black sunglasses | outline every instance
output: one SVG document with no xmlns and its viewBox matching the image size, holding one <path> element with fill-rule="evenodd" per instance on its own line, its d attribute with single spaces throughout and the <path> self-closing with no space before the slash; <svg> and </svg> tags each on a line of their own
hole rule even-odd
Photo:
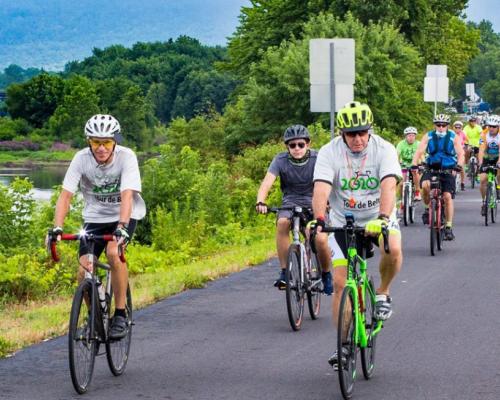
<svg viewBox="0 0 500 400">
<path fill-rule="evenodd" d="M 302 149 L 306 146 L 306 143 L 304 142 L 300 142 L 298 143 L 289 143 L 288 146 L 290 149 L 294 149 L 298 146 L 301 150 Z"/>
<path fill-rule="evenodd" d="M 449 126 L 447 125 L 449 124 L 439 123 L 435 123 L 436 127 L 441 127 L 441 128 Z"/>
<path fill-rule="evenodd" d="M 361 137 L 366 137 L 364 136 L 368 135 L 368 130 L 364 130 L 360 131 L 356 131 L 348 132 L 344 132 L 345 135 L 351 138 L 353 138 L 357 136 L 358 135 Z"/>
</svg>

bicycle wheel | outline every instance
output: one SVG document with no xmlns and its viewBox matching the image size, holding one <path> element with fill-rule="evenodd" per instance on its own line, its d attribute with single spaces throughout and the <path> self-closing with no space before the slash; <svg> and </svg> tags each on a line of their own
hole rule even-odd
<svg viewBox="0 0 500 400">
<path fill-rule="evenodd" d="M 442 245 L 444 237 L 444 228 L 445 224 L 444 213 L 444 208 L 440 202 L 439 204 L 436 211 L 436 246 L 439 251 L 443 250 L 442 249 Z"/>
<path fill-rule="evenodd" d="M 491 222 L 494 223 L 496 222 L 497 218 L 497 205 L 496 186 L 492 191 L 491 204 L 490 208 L 491 212 Z"/>
<path fill-rule="evenodd" d="M 409 202 L 410 196 L 409 187 L 405 185 L 404 189 L 403 200 L 403 217 L 404 225 L 407 227 L 410 219 L 410 206 Z"/>
<path fill-rule="evenodd" d="M 95 333 L 90 332 L 90 311 L 85 300 L 91 304 L 92 290 L 92 283 L 88 280 L 84 280 L 78 287 L 74 296 L 71 310 L 68 336 L 70 373 L 73 385 L 76 391 L 81 394 L 86 392 L 90 384 L 92 378 L 97 348 L 97 342 Z M 92 315 L 96 315 L 95 311 Z"/>
<path fill-rule="evenodd" d="M 321 293 L 317 286 L 316 286 L 307 291 L 307 297 L 308 307 L 311 318 L 314 320 L 318 318 L 320 310 L 321 298 Z M 311 265 L 312 263 L 311 270 L 318 272 L 314 273 L 312 279 L 321 277 L 320 271 L 321 268 L 318 261 L 316 254 L 311 254 Z"/>
<path fill-rule="evenodd" d="M 365 322 L 365 328 L 368 339 L 367 347 L 361 349 L 361 359 L 363 374 L 366 380 L 370 379 L 373 374 L 375 365 L 376 336 L 371 336 L 372 333 L 377 325 L 377 320 L 375 317 L 375 290 L 372 278 L 370 278 L 366 287 L 365 296 L 365 310 L 364 314 Z"/>
<path fill-rule="evenodd" d="M 356 325 L 356 313 L 354 305 L 354 295 L 351 287 L 346 286 L 343 291 L 339 308 L 338 325 L 337 350 L 339 359 L 338 366 L 339 380 L 342 394 L 345 399 L 350 399 L 353 391 L 356 376 L 357 344 L 355 341 Z M 341 362 L 344 353 L 346 358 L 346 363 Z"/>
<path fill-rule="evenodd" d="M 413 186 L 412 185 L 412 190 L 410 191 L 409 214 L 410 223 L 412 223 L 412 225 L 415 221 L 415 191 Z"/>
<path fill-rule="evenodd" d="M 106 343 L 106 354 L 109 367 L 112 373 L 116 376 L 121 375 L 125 370 L 129 355 L 131 345 L 133 314 L 132 299 L 130 286 L 127 287 L 126 302 L 126 311 L 128 319 L 130 323 L 128 330 L 127 336 L 120 340 L 108 340 Z M 111 304 L 110 310 L 115 307 L 112 303 L 112 300 L 113 296 L 112 295 L 109 304 Z"/>
<path fill-rule="evenodd" d="M 288 253 L 286 274 L 285 272 L 286 280 L 286 302 L 289 321 L 292 328 L 295 331 L 299 330 L 301 326 L 304 308 L 304 293 L 300 274 L 301 270 L 300 249 L 291 245 Z"/>
<path fill-rule="evenodd" d="M 475 185 L 476 176 L 476 172 L 475 163 L 471 163 L 470 165 L 471 177 L 471 188 L 474 189 Z"/>
<path fill-rule="evenodd" d="M 429 223 L 430 233 L 430 251 L 432 256 L 436 255 L 435 254 L 436 232 L 436 227 L 435 229 L 436 222 L 436 218 L 435 201 L 431 199 L 431 206 L 429 207 L 430 219 Z"/>
<path fill-rule="evenodd" d="M 488 212 L 490 208 L 491 186 L 488 182 L 487 189 L 485 199 L 486 211 L 484 217 L 485 222 L 485 226 L 488 226 Z"/>
</svg>

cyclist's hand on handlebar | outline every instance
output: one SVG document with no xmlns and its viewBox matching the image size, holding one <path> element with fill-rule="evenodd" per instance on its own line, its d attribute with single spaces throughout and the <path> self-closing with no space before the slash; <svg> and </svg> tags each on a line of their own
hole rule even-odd
<svg viewBox="0 0 500 400">
<path fill-rule="evenodd" d="M 365 229 L 365 234 L 368 236 L 377 236 L 381 234 L 383 228 L 388 226 L 388 219 L 383 217 L 377 217 L 379 218 L 370 221 L 366 224 Z"/>
<path fill-rule="evenodd" d="M 263 202 L 257 202 L 255 206 L 256 208 L 256 212 L 260 214 L 267 214 L 268 210 L 267 204 Z"/>
<path fill-rule="evenodd" d="M 417 165 L 412 165 L 410 169 L 414 171 L 418 171 L 419 170 L 419 166 Z"/>
<path fill-rule="evenodd" d="M 117 228 L 113 234 L 117 240 L 118 244 L 122 244 L 127 245 L 130 239 L 130 236 L 128 230 L 126 226 L 120 226 L 122 227 L 117 227 Z"/>
<path fill-rule="evenodd" d="M 322 216 L 318 216 L 317 218 L 311 221 L 307 224 L 307 229 L 309 229 L 310 230 L 312 234 L 320 233 L 325 226 L 325 218 Z"/>
<path fill-rule="evenodd" d="M 46 245 L 49 246 L 50 242 L 55 241 L 59 241 L 61 240 L 61 236 L 63 233 L 63 228 L 59 226 L 57 226 L 48 230 L 48 233 L 46 237 Z"/>
</svg>

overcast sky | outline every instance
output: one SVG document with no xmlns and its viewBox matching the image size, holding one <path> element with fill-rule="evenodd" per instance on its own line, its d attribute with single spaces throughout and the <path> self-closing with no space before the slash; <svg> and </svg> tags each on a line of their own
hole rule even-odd
<svg viewBox="0 0 500 400">
<path fill-rule="evenodd" d="M 467 18 L 474 22 L 479 22 L 483 19 L 489 20 L 493 24 L 493 28 L 496 32 L 500 33 L 500 0 L 469 0 L 469 6 L 466 10 Z"/>
</svg>

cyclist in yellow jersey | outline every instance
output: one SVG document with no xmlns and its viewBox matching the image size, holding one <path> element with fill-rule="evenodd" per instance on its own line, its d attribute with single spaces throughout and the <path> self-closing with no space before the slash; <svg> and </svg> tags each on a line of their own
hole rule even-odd
<svg viewBox="0 0 500 400">
<path fill-rule="evenodd" d="M 481 127 L 477 123 L 477 118 L 474 114 L 469 117 L 468 123 L 463 130 L 467 136 L 469 140 L 469 147 L 468 151 L 466 155 L 466 163 L 468 163 L 474 147 L 479 148 L 479 142 L 482 131 Z"/>
</svg>

